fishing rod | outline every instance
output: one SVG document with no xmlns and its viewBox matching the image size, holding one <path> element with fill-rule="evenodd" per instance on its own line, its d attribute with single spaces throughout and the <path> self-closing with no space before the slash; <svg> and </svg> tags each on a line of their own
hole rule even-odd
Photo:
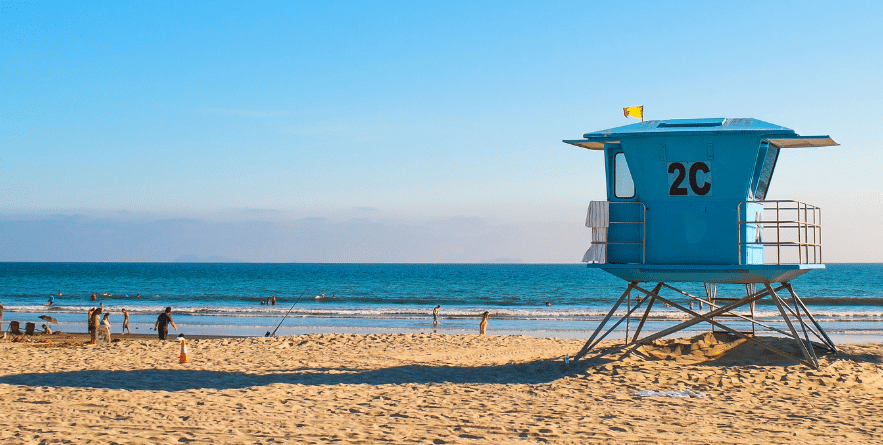
<svg viewBox="0 0 883 445">
<path fill-rule="evenodd" d="M 305 293 L 308 288 L 308 286 L 306 286 L 302 293 L 291 307 L 277 326 L 271 334 L 268 330 L 264 337 L 275 337 L 276 332 L 287 317 L 293 309 L 294 307 L 300 300 Z"/>
</svg>

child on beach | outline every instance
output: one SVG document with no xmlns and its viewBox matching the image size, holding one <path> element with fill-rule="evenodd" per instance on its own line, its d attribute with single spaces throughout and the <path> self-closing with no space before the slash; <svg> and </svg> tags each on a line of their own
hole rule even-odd
<svg viewBox="0 0 883 445">
<path fill-rule="evenodd" d="M 487 324 L 487 320 L 489 316 L 489 312 L 485 311 L 482 315 L 482 319 L 480 323 L 480 335 L 485 335 L 486 331 Z"/>
<path fill-rule="evenodd" d="M 52 334 L 52 330 L 45 324 L 42 325 L 43 330 L 42 330 L 41 334 L 47 335 L 51 335 Z"/>
<path fill-rule="evenodd" d="M 438 318 L 440 309 L 440 305 L 437 305 L 433 310 L 433 325 L 438 325 L 439 323 Z"/>
</svg>

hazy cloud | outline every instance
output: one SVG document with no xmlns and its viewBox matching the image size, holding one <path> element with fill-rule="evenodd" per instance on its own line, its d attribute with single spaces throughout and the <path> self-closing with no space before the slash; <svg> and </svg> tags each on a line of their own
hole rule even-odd
<svg viewBox="0 0 883 445">
<path fill-rule="evenodd" d="M 0 261 L 114 261 L 131 262 L 202 261 L 281 262 L 365 262 L 369 263 L 412 262 L 447 263 L 576 262 L 582 257 L 581 246 L 587 242 L 567 238 L 588 238 L 578 223 L 572 224 L 572 232 L 564 225 L 550 223 L 515 225 L 492 224 L 482 218 L 464 217 L 426 222 L 375 220 L 364 217 L 335 222 L 324 217 L 313 217 L 282 221 L 208 221 L 200 219 L 172 218 L 137 222 L 110 218 L 93 218 L 81 215 L 57 215 L 35 219 L 0 219 Z"/>
</svg>

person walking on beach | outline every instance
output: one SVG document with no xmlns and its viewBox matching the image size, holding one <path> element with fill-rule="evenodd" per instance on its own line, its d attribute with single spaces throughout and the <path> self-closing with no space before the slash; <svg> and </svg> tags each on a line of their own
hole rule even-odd
<svg viewBox="0 0 883 445">
<path fill-rule="evenodd" d="M 158 316 L 157 320 L 153 329 L 158 331 L 158 336 L 160 340 L 165 340 L 168 332 L 168 324 L 171 324 L 177 333 L 178 330 L 170 314 L 172 310 L 171 307 L 167 307 L 165 311 Z"/>
<path fill-rule="evenodd" d="M 97 308 L 92 311 L 90 318 L 90 343 L 94 345 L 97 343 L 97 332 L 99 328 L 99 320 L 102 313 L 102 308 Z"/>
<path fill-rule="evenodd" d="M 132 334 L 131 333 L 129 326 L 129 315 L 126 309 L 125 308 L 121 310 L 124 316 L 123 326 L 122 328 L 121 335 L 125 335 L 128 330 L 128 334 Z"/>
<path fill-rule="evenodd" d="M 489 312 L 485 311 L 482 315 L 482 319 L 480 323 L 480 335 L 486 335 L 487 320 L 489 316 Z"/>
<path fill-rule="evenodd" d="M 438 318 L 440 309 L 440 305 L 437 305 L 433 310 L 433 325 L 438 325 L 439 323 Z"/>
</svg>

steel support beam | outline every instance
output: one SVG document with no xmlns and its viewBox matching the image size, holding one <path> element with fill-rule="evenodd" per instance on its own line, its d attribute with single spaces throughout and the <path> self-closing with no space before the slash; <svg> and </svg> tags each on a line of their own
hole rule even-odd
<svg viewBox="0 0 883 445">
<path fill-rule="evenodd" d="M 777 354 L 815 369 L 819 366 L 818 358 L 813 349 L 814 344 L 837 353 L 836 347 L 794 291 L 789 282 L 784 282 L 775 288 L 769 283 L 764 283 L 764 288 L 753 292 L 745 292 L 749 295 L 722 306 L 717 305 L 676 288 L 666 283 L 660 282 L 650 292 L 641 287 L 639 282 L 631 282 L 625 291 L 574 359 L 579 360 L 585 356 L 624 321 L 629 319 L 632 315 L 644 302 L 648 303 L 633 337 L 629 341 L 628 334 L 624 346 L 607 349 L 600 356 L 616 351 L 632 347 L 632 351 L 639 346 L 667 336 L 702 322 L 707 323 Z M 798 345 L 804 360 L 758 340 L 751 335 L 745 335 L 713 318 L 724 314 L 731 315 L 748 322 L 756 324 L 794 340 Z M 654 304 L 658 300 L 687 314 L 693 318 L 643 338 L 639 337 Z M 785 331 L 733 312 L 732 311 L 747 304 L 751 305 L 767 296 L 771 298 L 789 330 Z M 709 303 L 712 310 L 703 314 L 694 311 L 660 295 L 660 290 L 664 287 L 693 299 Z M 629 307 L 627 313 L 605 332 L 601 333 L 623 301 L 630 299 L 632 290 L 639 292 L 647 296 L 633 307 Z M 795 303 L 795 309 L 791 308 L 777 292 L 784 289 L 788 290 Z M 788 313 L 794 316 L 801 327 L 803 339 L 798 333 Z M 823 344 L 812 342 L 809 338 L 809 331 Z M 803 319 L 801 310 L 816 329 Z"/>
</svg>

